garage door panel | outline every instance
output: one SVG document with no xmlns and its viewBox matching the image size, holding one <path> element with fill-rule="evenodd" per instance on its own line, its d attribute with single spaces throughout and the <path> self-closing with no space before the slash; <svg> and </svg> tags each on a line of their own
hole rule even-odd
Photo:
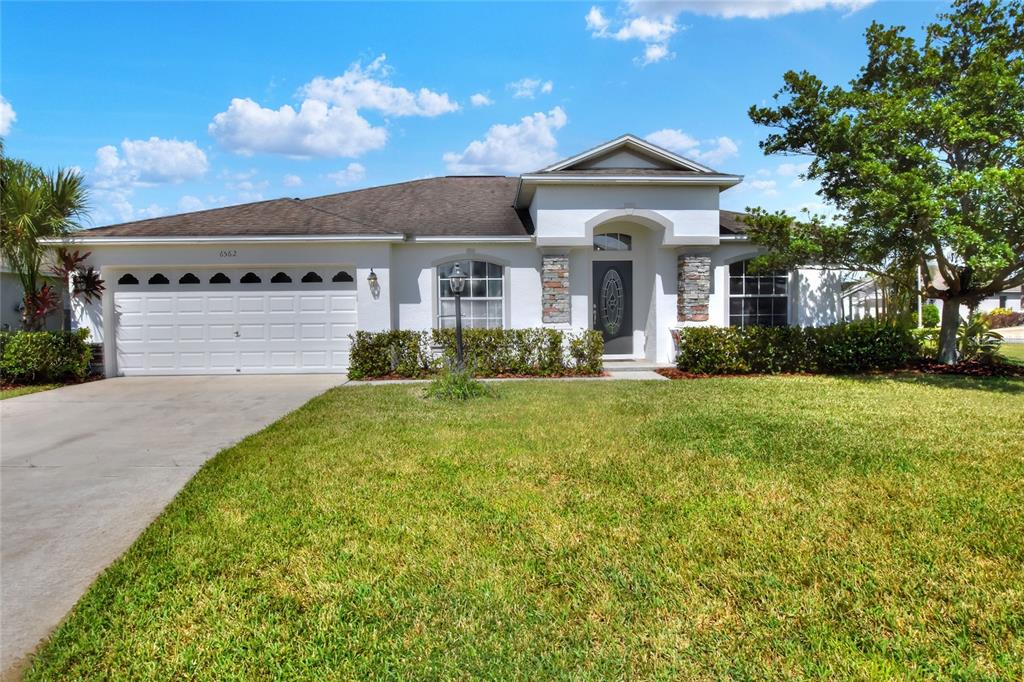
<svg viewBox="0 0 1024 682">
<path fill-rule="evenodd" d="M 178 341 L 201 341 L 205 339 L 205 326 L 198 324 L 182 324 L 177 327 L 178 331 Z"/>
<path fill-rule="evenodd" d="M 179 365 L 180 369 L 188 371 L 197 371 L 205 369 L 207 365 L 207 354 L 202 352 L 181 352 L 179 355 Z"/>
<path fill-rule="evenodd" d="M 277 270 L 257 273 L 262 282 L 240 283 L 246 270 L 223 270 L 233 283 L 219 286 L 205 285 L 211 273 L 199 273 L 202 284 L 178 284 L 182 272 L 162 271 L 172 282 L 167 285 L 146 285 L 154 272 L 133 271 L 141 284 L 114 292 L 118 369 L 125 374 L 304 372 L 342 371 L 348 367 L 351 342 L 348 336 L 357 330 L 355 285 L 329 282 L 336 268 L 319 270 L 324 283 L 300 283 L 302 273 L 290 271 L 293 283 L 269 283 Z"/>
<path fill-rule="evenodd" d="M 177 300 L 177 312 L 180 314 L 204 314 L 203 298 L 198 296 L 180 296 Z"/>
<path fill-rule="evenodd" d="M 265 312 L 266 304 L 266 300 L 264 296 L 239 296 L 238 301 L 238 311 L 241 313 L 261 313 Z"/>
<path fill-rule="evenodd" d="M 296 311 L 296 307 L 295 303 L 296 297 L 292 295 L 287 296 L 278 295 L 274 296 L 270 296 L 268 301 L 269 305 L 269 311 L 273 313 L 280 312 L 294 313 Z"/>
<path fill-rule="evenodd" d="M 211 296 L 206 299 L 207 307 L 207 311 L 211 313 L 231 313 L 235 312 L 235 297 L 229 296 Z"/>
</svg>

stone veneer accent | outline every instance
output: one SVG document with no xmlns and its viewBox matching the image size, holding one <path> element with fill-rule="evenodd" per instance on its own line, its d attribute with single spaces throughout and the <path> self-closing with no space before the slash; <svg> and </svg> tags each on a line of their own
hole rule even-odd
<svg viewBox="0 0 1024 682">
<path fill-rule="evenodd" d="M 568 255 L 542 255 L 542 306 L 543 310 L 542 319 L 543 323 L 570 323 L 569 264 Z"/>
<path fill-rule="evenodd" d="M 709 255 L 690 254 L 684 253 L 678 255 L 677 306 L 677 318 L 679 322 L 706 322 L 709 318 L 709 299 L 711 288 L 711 260 Z"/>
</svg>

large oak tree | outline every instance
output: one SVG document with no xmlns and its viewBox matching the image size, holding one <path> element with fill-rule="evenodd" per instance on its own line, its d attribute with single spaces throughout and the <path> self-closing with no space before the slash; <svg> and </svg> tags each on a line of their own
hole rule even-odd
<svg viewBox="0 0 1024 682">
<path fill-rule="evenodd" d="M 796 217 L 751 208 L 748 229 L 753 239 L 769 248 L 768 260 L 779 266 L 815 262 L 871 272 L 894 280 L 921 275 L 923 296 L 944 300 L 940 337 L 940 359 L 949 363 L 956 362 L 956 337 L 960 305 L 974 306 L 982 297 L 1024 284 L 1024 9 L 1019 1 L 956 0 L 950 10 L 926 27 L 921 41 L 909 36 L 904 27 L 873 24 L 866 32 L 867 62 L 847 87 L 829 86 L 809 72 L 788 72 L 772 106 L 752 106 L 748 114 L 754 122 L 774 129 L 760 144 L 766 154 L 807 155 L 811 160 L 805 177 L 820 182 L 820 195 L 835 212 L 833 220 L 817 216 Z"/>
</svg>

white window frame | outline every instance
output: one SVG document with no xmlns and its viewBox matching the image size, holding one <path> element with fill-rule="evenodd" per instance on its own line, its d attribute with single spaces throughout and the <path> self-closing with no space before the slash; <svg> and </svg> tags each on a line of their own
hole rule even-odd
<svg viewBox="0 0 1024 682">
<path fill-rule="evenodd" d="M 487 275 L 482 279 L 486 282 L 497 281 L 501 283 L 501 295 L 477 297 L 464 293 L 461 297 L 463 328 L 507 328 L 507 318 L 508 264 L 475 254 L 468 254 L 457 257 L 449 258 L 435 264 L 433 271 L 433 287 L 435 305 L 432 322 L 433 328 L 454 328 L 454 320 L 451 327 L 442 327 L 442 318 L 454 318 L 454 313 L 450 315 L 442 315 L 443 304 L 450 301 L 454 307 L 455 296 L 442 296 L 442 269 L 457 262 L 469 262 L 469 271 L 465 289 L 471 289 L 473 279 L 479 281 L 481 278 L 472 276 L 473 262 L 480 262 L 500 269 L 500 276 L 494 277 Z M 482 319 L 486 321 L 494 319 L 488 315 L 482 318 L 471 316 L 472 303 L 481 301 L 490 303 L 498 301 L 500 308 L 497 326 L 479 327 L 473 324 L 474 320 Z"/>
<path fill-rule="evenodd" d="M 732 300 L 754 300 L 764 298 L 781 299 L 785 300 L 785 326 L 791 326 L 793 318 L 792 303 L 790 293 L 793 288 L 791 272 L 785 272 L 780 275 L 778 270 L 772 274 L 754 275 L 746 274 L 747 263 L 755 257 L 751 257 L 738 259 L 727 264 L 725 273 L 726 287 L 726 308 L 725 312 L 727 326 L 740 328 L 756 325 L 741 324 L 737 325 L 733 324 Z M 752 278 L 759 278 L 762 277 L 769 277 L 773 279 L 785 279 L 785 294 L 751 294 L 746 291 L 746 280 Z M 743 264 L 744 293 L 734 294 L 732 290 L 732 278 L 731 267 L 738 263 Z"/>
</svg>

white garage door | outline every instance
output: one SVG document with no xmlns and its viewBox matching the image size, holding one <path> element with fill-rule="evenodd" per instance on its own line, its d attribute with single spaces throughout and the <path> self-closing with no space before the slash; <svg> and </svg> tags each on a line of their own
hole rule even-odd
<svg viewBox="0 0 1024 682">
<path fill-rule="evenodd" d="M 350 338 L 356 329 L 356 292 L 353 268 L 322 267 L 310 269 L 132 270 L 117 276 L 114 295 L 118 373 L 125 375 L 303 373 L 344 371 L 349 365 Z"/>
</svg>

